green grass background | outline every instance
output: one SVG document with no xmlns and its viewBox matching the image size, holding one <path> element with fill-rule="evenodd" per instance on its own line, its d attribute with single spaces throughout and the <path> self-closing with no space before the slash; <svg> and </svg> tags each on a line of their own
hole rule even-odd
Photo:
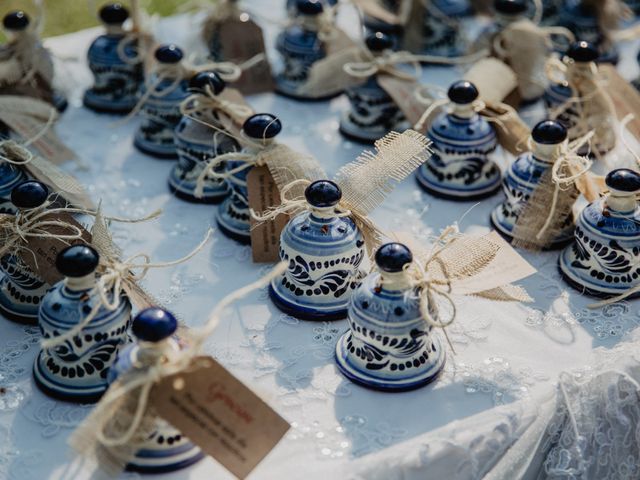
<svg viewBox="0 0 640 480">
<path fill-rule="evenodd" d="M 53 36 L 76 31 L 99 24 L 96 11 L 92 11 L 92 3 L 97 9 L 110 1 L 103 0 L 43 0 L 46 13 L 44 31 L 44 36 Z M 161 15 L 169 15 L 175 12 L 178 7 L 186 1 L 182 0 L 143 0 L 141 3 L 149 13 L 157 13 Z M 0 16 L 3 17 L 7 12 L 18 9 L 22 9 L 28 12 L 34 12 L 32 1 L 26 0 L 0 0 Z M 120 0 L 124 5 L 129 3 L 125 0 Z"/>
</svg>

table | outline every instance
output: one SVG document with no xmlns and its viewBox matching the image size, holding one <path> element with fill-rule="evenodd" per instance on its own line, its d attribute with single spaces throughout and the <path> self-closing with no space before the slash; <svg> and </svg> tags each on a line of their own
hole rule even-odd
<svg viewBox="0 0 640 480">
<path fill-rule="evenodd" d="M 536 417 L 540 399 L 553 394 L 560 372 L 573 372 L 579 378 L 597 370 L 600 356 L 624 352 L 640 322 L 640 303 L 624 301 L 595 311 L 585 308 L 590 303 L 564 284 L 556 270 L 557 253 L 523 253 L 539 272 L 522 283 L 536 300 L 533 304 L 498 304 L 475 298 L 458 298 L 459 318 L 448 330 L 457 353 L 449 356 L 445 372 L 436 384 L 413 392 L 392 394 L 370 391 L 350 383 L 338 373 L 333 360 L 334 344 L 347 326 L 347 322 L 304 322 L 280 313 L 268 300 L 265 292 L 254 293 L 230 308 L 205 348 L 290 422 L 292 429 L 249 478 L 256 479 L 332 478 L 395 479 L 479 478 Z M 57 124 L 57 132 L 86 166 L 67 165 L 108 214 L 137 217 L 162 207 L 164 214 L 159 220 L 139 225 L 114 225 L 115 239 L 127 255 L 147 251 L 155 262 L 179 258 L 198 244 L 214 220 L 214 206 L 188 204 L 170 195 L 166 183 L 172 162 L 145 157 L 132 147 L 132 136 L 139 119 L 122 124 L 117 118 L 96 114 L 81 107 L 81 92 L 91 82 L 85 59 L 86 48 L 101 29 L 93 29 L 46 40 L 57 57 L 58 84 L 70 95 L 70 107 Z M 33 384 L 30 370 L 39 347 L 38 329 L 0 321 L 0 478 L 14 479 L 81 478 L 72 468 L 66 438 L 92 408 L 48 400 Z M 201 325 L 220 298 L 260 276 L 266 266 L 251 263 L 250 250 L 215 232 L 213 241 L 191 261 L 176 268 L 151 270 L 144 285 L 188 326 Z M 248 98 L 255 110 L 276 113 L 285 125 L 280 140 L 300 151 L 314 154 L 330 174 L 355 157 L 363 147 L 342 139 L 337 130 L 339 113 L 348 106 L 345 96 L 323 103 L 297 103 L 269 93 Z M 488 232 L 490 209 L 500 201 L 501 194 L 475 205 L 437 200 L 422 192 L 413 179 L 406 180 L 372 216 L 385 230 L 411 229 L 416 236 L 435 234 L 456 220 L 465 232 Z M 198 19 L 183 15 L 159 21 L 155 27 L 159 39 L 175 41 L 191 52 L 197 44 Z M 178 479 L 233 478 L 209 457 L 190 469 L 157 478 Z M 456 69 L 429 67 L 424 70 L 424 81 L 445 86 L 462 74 Z M 629 79 L 638 72 L 635 43 L 624 46 L 621 68 Z M 277 0 L 251 1 L 251 8 L 282 20 L 285 8 Z M 608 158 L 610 165 L 630 164 L 632 157 L 621 147 Z M 354 34 L 354 14 L 345 6 L 339 22 Z M 265 24 L 271 50 L 279 26 L 276 22 Z M 530 125 L 543 114 L 538 106 L 524 113 Z M 497 153 L 504 165 L 508 156 Z"/>
</svg>

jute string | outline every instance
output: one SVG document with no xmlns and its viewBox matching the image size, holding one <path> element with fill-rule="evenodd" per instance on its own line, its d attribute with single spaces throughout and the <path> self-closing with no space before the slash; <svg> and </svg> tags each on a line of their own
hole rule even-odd
<svg viewBox="0 0 640 480">
<path fill-rule="evenodd" d="M 237 123 L 241 124 L 248 117 L 253 114 L 253 110 L 247 105 L 226 100 L 215 94 L 211 87 L 208 84 L 205 88 L 204 94 L 198 93 L 191 95 L 181 102 L 180 107 L 181 114 L 187 116 L 192 117 L 199 114 L 215 112 L 225 114 Z"/>
</svg>

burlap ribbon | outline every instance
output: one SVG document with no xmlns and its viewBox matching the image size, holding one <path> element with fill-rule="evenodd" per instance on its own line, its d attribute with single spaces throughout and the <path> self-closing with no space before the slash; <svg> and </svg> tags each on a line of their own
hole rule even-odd
<svg viewBox="0 0 640 480">
<path fill-rule="evenodd" d="M 252 292 L 269 284 L 272 279 L 282 274 L 287 268 L 286 263 L 281 263 L 263 278 L 224 297 L 212 312 L 204 327 L 194 329 L 189 332 L 189 346 L 165 359 L 152 358 L 144 365 L 125 375 L 112 384 L 89 417 L 82 423 L 69 439 L 70 445 L 79 453 L 96 461 L 106 473 L 114 476 L 120 473 L 152 431 L 156 416 L 150 403 L 154 385 L 163 378 L 186 370 L 194 366 L 194 361 L 201 353 L 204 342 L 216 328 L 224 311 L 234 302 Z"/>
</svg>

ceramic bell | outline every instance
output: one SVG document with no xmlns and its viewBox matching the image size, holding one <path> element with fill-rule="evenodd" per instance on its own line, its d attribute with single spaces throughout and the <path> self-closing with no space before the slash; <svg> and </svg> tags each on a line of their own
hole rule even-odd
<svg viewBox="0 0 640 480">
<path fill-rule="evenodd" d="M 379 84 L 375 75 L 368 78 L 364 84 L 348 89 L 346 93 L 350 102 L 350 110 L 344 113 L 340 122 L 340 132 L 347 137 L 361 142 L 372 143 L 392 131 L 402 132 L 410 126 L 402 112 L 386 91 Z M 393 47 L 391 38 L 380 32 L 367 36 L 366 41 L 367 48 L 376 58 Z"/>
<path fill-rule="evenodd" d="M 458 81 L 450 87 L 448 94 L 451 104 L 451 110 L 436 117 L 427 131 L 427 136 L 432 142 L 433 155 L 417 170 L 417 178 L 421 186 L 430 193 L 439 197 L 456 200 L 471 200 L 483 198 L 492 195 L 500 188 L 501 174 L 499 167 L 489 156 L 497 147 L 497 137 L 493 126 L 474 111 L 473 104 L 478 97 L 478 91 L 472 83 L 467 81 Z"/>
<path fill-rule="evenodd" d="M 129 11 L 120 3 L 115 3 L 104 6 L 98 14 L 107 31 L 94 40 L 88 51 L 88 64 L 94 76 L 94 85 L 85 92 L 83 102 L 86 107 L 99 112 L 119 114 L 127 113 L 133 109 L 138 101 L 137 94 L 143 80 L 143 66 L 141 60 L 136 60 L 138 53 L 137 44 L 126 40 L 127 33 L 122 26 L 129 17 Z"/>
<path fill-rule="evenodd" d="M 564 250 L 559 259 L 560 273 L 569 284 L 583 293 L 600 297 L 608 297 L 620 294 L 640 284 L 640 211 L 638 207 L 637 196 L 640 191 L 640 173 L 627 169 L 617 169 L 606 175 L 606 182 L 609 192 L 605 197 L 597 200 L 583 209 L 576 223 L 574 243 Z M 636 293 L 628 298 L 635 298 L 640 294 Z"/>
<path fill-rule="evenodd" d="M 231 190 L 231 195 L 227 196 L 218 209 L 217 216 L 217 224 L 225 235 L 243 244 L 250 244 L 251 240 L 250 231 L 250 212 L 248 200 L 247 178 L 250 168 L 246 168 L 234 173 L 229 176 L 228 180 Z M 265 145 L 273 142 L 282 129 L 282 125 L 279 119 L 268 113 L 252 115 L 244 122 L 242 131 L 244 135 L 255 142 Z M 241 162 L 232 161 L 227 163 L 226 167 L 230 170 L 240 166 Z M 242 151 L 248 153 L 259 153 L 253 147 L 247 146 Z"/>
<path fill-rule="evenodd" d="M 116 359 L 119 349 L 128 342 L 128 330 L 131 318 L 131 303 L 123 293 L 118 292 L 120 296 L 119 306 L 112 311 L 102 306 L 79 334 L 57 346 L 41 350 L 36 358 L 33 373 L 36 384 L 47 395 L 61 400 L 81 403 L 98 401 L 108 387 L 107 376 L 109 369 Z M 77 325 L 90 313 L 99 300 L 99 295 L 88 295 L 96 283 L 95 271 L 99 262 L 99 255 L 93 248 L 86 245 L 79 244 L 68 247 L 60 252 L 56 259 L 56 269 L 66 278 L 53 286 L 42 301 L 38 319 L 41 332 L 46 340 L 63 334 Z"/>
<path fill-rule="evenodd" d="M 5 254 L 0 260 L 0 269 L 5 274 L 0 281 L 0 313 L 7 319 L 26 324 L 35 325 L 38 321 L 38 311 L 42 300 L 50 286 L 28 267 L 19 256 L 11 254 Z M 16 186 L 11 192 L 11 203 L 19 214 L 41 206 L 46 202 L 50 192 L 44 184 L 34 181 L 25 181 Z"/>
<path fill-rule="evenodd" d="M 15 165 L 3 160 L 0 160 L 0 214 L 13 214 L 17 211 L 11 200 L 11 194 L 13 189 L 18 185 L 28 179 L 27 176 L 22 169 Z"/>
<path fill-rule="evenodd" d="M 220 120 L 219 112 L 212 110 L 206 110 L 183 116 L 176 128 L 174 138 L 178 155 L 178 161 L 171 170 L 168 181 L 170 190 L 178 197 L 188 201 L 202 203 L 219 203 L 229 194 L 230 188 L 224 179 L 207 177 L 205 181 L 202 198 L 197 198 L 195 194 L 198 178 L 210 159 L 222 154 L 239 150 L 237 142 L 231 137 L 221 132 L 225 128 Z M 189 90 L 192 94 L 201 95 L 204 99 L 206 94 L 205 90 L 208 86 L 211 92 L 218 96 L 225 88 L 225 83 L 215 72 L 202 72 L 192 77 L 189 83 Z M 225 165 L 221 164 L 218 171 L 222 171 Z M 218 131 L 207 125 L 218 127 Z M 192 116 L 197 118 L 202 121 L 193 120 Z"/>
<path fill-rule="evenodd" d="M 152 74 L 149 84 L 154 85 L 158 83 L 158 76 L 159 72 L 164 78 L 159 83 L 156 88 L 159 94 L 152 93 L 146 100 L 142 108 L 142 122 L 135 134 L 134 145 L 142 152 L 158 158 L 175 158 L 177 154 L 174 138 L 174 131 L 182 117 L 180 110 L 180 103 L 188 97 L 188 79 L 181 79 L 184 74 L 180 68 L 183 57 L 183 51 L 178 47 L 172 44 L 160 46 L 155 52 L 155 58 L 158 63 L 158 73 Z M 147 88 L 143 86 L 142 93 Z"/>
<path fill-rule="evenodd" d="M 337 215 L 335 209 L 342 196 L 340 188 L 333 181 L 319 180 L 309 185 L 305 191 L 305 197 L 310 209 L 297 215 L 290 220 L 282 232 L 280 240 L 280 259 L 288 263 L 288 268 L 282 276 L 272 281 L 269 291 L 272 300 L 280 310 L 295 317 L 308 320 L 330 320 L 344 318 L 347 313 L 347 307 L 352 293 L 359 283 L 361 278 L 360 266 L 365 256 L 365 242 L 362 234 L 350 218 Z"/>
<path fill-rule="evenodd" d="M 459 24 L 463 18 L 469 16 L 472 10 L 471 5 L 468 0 L 432 0 L 429 2 L 425 2 L 422 31 L 422 52 L 428 55 L 451 57 L 462 56 L 466 51 L 467 47 L 462 36 L 462 29 Z"/>
<path fill-rule="evenodd" d="M 372 17 L 365 14 L 363 16 L 363 22 L 367 36 L 375 34 L 379 32 L 384 34 L 391 40 L 391 50 L 397 50 L 401 47 L 404 28 L 402 25 L 396 25 L 388 23 L 381 19 Z M 378 3 L 383 9 L 395 15 L 399 13 L 401 4 L 401 0 L 383 0 Z"/>
<path fill-rule="evenodd" d="M 17 95 L 25 94 L 21 89 L 22 85 L 44 91 L 45 96 L 44 100 L 49 101 L 60 113 L 67 109 L 68 103 L 63 94 L 52 89 L 52 81 L 54 65 L 50 54 L 41 43 L 35 31 L 30 27 L 31 21 L 28 15 L 23 11 L 11 11 L 3 19 L 3 27 L 6 35 L 11 41 L 9 45 L 0 47 L 0 61 L 5 61 L 7 57 L 28 55 L 28 63 L 36 69 L 30 73 L 31 78 L 28 84 L 19 84 L 11 93 Z M 27 90 L 26 94 L 30 95 Z"/>
<path fill-rule="evenodd" d="M 420 298 L 412 286 L 406 269 L 412 262 L 412 254 L 406 246 L 398 243 L 389 243 L 381 247 L 376 253 L 375 259 L 379 272 L 368 275 L 352 295 L 348 310 L 349 329 L 338 341 L 336 348 L 336 359 L 338 368 L 348 379 L 365 387 L 387 391 L 404 391 L 419 388 L 435 380 L 442 370 L 445 362 L 445 354 L 439 334 L 433 327 L 427 324 L 420 310 Z"/>
<path fill-rule="evenodd" d="M 551 169 L 559 149 L 567 138 L 567 131 L 561 124 L 555 121 L 547 120 L 537 124 L 532 131 L 532 150 L 521 155 L 509 166 L 503 181 L 503 189 L 506 199 L 493 210 L 490 217 L 493 227 L 501 234 L 510 241 L 516 223 L 519 217 L 539 183 L 543 175 Z M 566 217 L 563 230 L 548 249 L 559 248 L 565 245 L 573 239 L 574 226 L 572 213 Z"/>
<path fill-rule="evenodd" d="M 110 369 L 108 377 L 109 383 L 113 383 L 120 376 L 135 371 L 140 372 L 166 361 L 180 350 L 178 342 L 172 337 L 177 330 L 178 322 L 172 314 L 159 308 L 149 308 L 140 312 L 133 320 L 132 333 L 138 339 L 136 343 L 128 345 L 119 352 L 117 360 Z M 166 421 L 158 417 L 155 421 L 153 432 L 142 445 L 131 462 L 127 466 L 127 470 L 142 473 L 166 473 L 188 467 L 204 457 L 203 452 Z"/>
<path fill-rule="evenodd" d="M 286 9 L 289 17 L 295 17 L 299 14 L 297 6 L 297 0 L 286 0 Z M 318 0 L 323 4 L 328 7 L 334 7 L 338 4 L 338 0 Z"/>
<path fill-rule="evenodd" d="M 592 5 L 592 1 L 588 2 L 581 0 L 566 0 L 561 10 L 559 23 L 570 30 L 575 36 L 577 41 L 585 41 L 594 45 L 598 51 L 598 55 L 597 59 L 598 63 L 611 63 L 616 64 L 619 59 L 619 53 L 617 49 L 606 36 L 600 24 L 596 8 Z"/>
<path fill-rule="evenodd" d="M 320 17 L 323 13 L 323 3 L 319 0 L 297 0 L 296 4 L 297 10 L 297 20 L 284 30 L 277 40 L 277 48 L 283 58 L 283 69 L 275 78 L 277 92 L 287 96 L 299 99 L 308 99 L 297 92 L 298 88 L 307 81 L 310 69 L 314 63 L 322 59 L 327 55 L 322 41 L 319 37 Z"/>
</svg>

